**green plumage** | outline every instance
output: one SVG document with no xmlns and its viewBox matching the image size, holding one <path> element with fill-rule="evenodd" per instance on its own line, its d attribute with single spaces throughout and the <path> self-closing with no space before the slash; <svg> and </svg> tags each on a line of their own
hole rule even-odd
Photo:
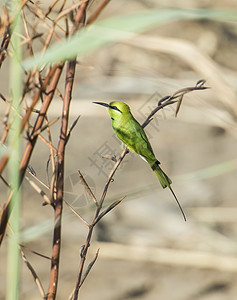
<svg viewBox="0 0 237 300">
<path fill-rule="evenodd" d="M 129 150 L 142 156 L 146 160 L 153 170 L 157 176 L 163 188 L 170 186 L 171 182 L 172 182 L 166 174 L 162 170 L 159 165 L 159 163 L 155 156 L 150 143 L 142 127 L 136 120 L 131 113 L 129 107 L 125 103 L 119 102 L 110 102 L 109 106 L 116 106 L 122 113 L 109 107 L 108 107 L 108 111 L 111 117 L 112 121 L 112 127 L 114 131 L 122 142 L 127 145 Z"/>
<path fill-rule="evenodd" d="M 153 151 L 150 143 L 142 127 L 136 120 L 131 113 L 129 106 L 123 102 L 113 101 L 108 104 L 99 102 L 93 102 L 101 105 L 106 106 L 112 121 L 112 127 L 114 131 L 122 142 L 127 145 L 129 150 L 133 152 L 138 154 L 145 159 L 155 173 L 159 180 L 163 188 L 168 187 L 171 191 L 177 202 L 180 208 L 185 220 L 186 220 L 185 216 L 179 203 L 177 198 L 172 189 L 171 186 L 172 181 L 164 172 L 159 166 L 160 162 L 156 158 Z"/>
</svg>

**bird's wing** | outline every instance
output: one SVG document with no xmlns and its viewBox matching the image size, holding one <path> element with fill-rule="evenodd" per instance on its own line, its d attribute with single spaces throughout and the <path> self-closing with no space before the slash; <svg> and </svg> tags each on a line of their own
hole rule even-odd
<svg viewBox="0 0 237 300">
<path fill-rule="evenodd" d="M 149 164 L 153 165 L 156 161 L 156 159 L 150 143 L 147 137 L 145 132 L 140 124 L 134 119 L 134 123 L 133 121 L 131 125 L 130 123 L 130 131 L 131 135 L 129 138 L 128 147 L 131 151 L 135 152 L 143 157 L 147 160 Z"/>
<path fill-rule="evenodd" d="M 141 126 L 140 126 L 138 130 L 137 131 L 137 135 L 139 142 L 136 147 L 138 149 L 136 149 L 137 151 L 136 152 L 141 155 L 149 161 L 153 162 L 157 161 L 156 160 L 153 150 L 149 141 L 146 135 L 146 134 Z"/>
<path fill-rule="evenodd" d="M 124 123 L 123 126 L 117 127 L 118 128 L 113 127 L 114 130 L 121 141 L 126 145 L 128 145 L 129 150 L 138 154 L 145 158 L 150 165 L 152 165 L 157 161 L 154 154 L 150 143 L 141 125 L 133 118 L 130 122 Z"/>
</svg>

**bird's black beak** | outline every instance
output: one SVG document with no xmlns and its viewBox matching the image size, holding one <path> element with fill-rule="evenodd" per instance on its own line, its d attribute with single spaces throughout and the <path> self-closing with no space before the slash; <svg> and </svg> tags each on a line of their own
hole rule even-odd
<svg viewBox="0 0 237 300">
<path fill-rule="evenodd" d="M 93 102 L 93 103 L 101 105 L 106 107 L 110 107 L 109 106 L 107 103 L 99 102 Z"/>
</svg>

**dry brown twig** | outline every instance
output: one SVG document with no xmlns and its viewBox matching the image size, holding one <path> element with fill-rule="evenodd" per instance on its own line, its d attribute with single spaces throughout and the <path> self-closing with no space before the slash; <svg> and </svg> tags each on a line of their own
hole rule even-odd
<svg viewBox="0 0 237 300">
<path fill-rule="evenodd" d="M 42 191 L 37 184 L 30 180 L 30 183 L 38 193 L 42 195 L 45 201 L 54 207 L 55 217 L 54 238 L 53 242 L 51 274 L 47 299 L 55 299 L 57 287 L 61 234 L 61 224 L 63 189 L 64 167 L 64 159 L 65 147 L 71 132 L 77 121 L 75 121 L 71 129 L 67 132 L 70 103 L 76 65 L 76 61 L 71 61 L 66 64 L 66 85 L 63 100 L 63 109 L 61 125 L 61 131 L 58 149 L 53 148 L 50 131 L 50 126 L 54 121 L 48 124 L 47 117 L 47 111 L 57 89 L 58 82 L 65 64 L 57 64 L 45 70 L 34 70 L 27 73 L 25 71 L 26 79 L 24 85 L 21 103 L 27 93 L 33 92 L 32 102 L 29 107 L 25 104 L 27 108 L 25 113 L 22 118 L 21 127 L 21 133 L 25 130 L 28 141 L 25 148 L 20 165 L 20 183 L 22 183 L 31 156 L 39 136 L 49 148 L 51 153 L 53 177 L 51 186 L 52 188 L 51 195 L 53 199 L 49 201 L 47 195 L 42 193 Z M 67 21 L 65 31 L 57 22 L 69 12 L 67 9 L 63 11 L 66 0 L 63 1 L 56 17 L 55 22 L 49 15 L 51 11 L 58 1 L 54 1 L 45 14 L 39 6 L 27 0 L 21 2 L 21 9 L 25 6 L 29 13 L 33 14 L 35 18 L 32 24 L 26 20 L 26 15 L 22 10 L 22 15 L 25 35 L 20 35 L 23 41 L 22 46 L 26 45 L 28 48 L 28 55 L 33 55 L 32 43 L 38 37 L 43 46 L 42 52 L 49 46 L 53 36 L 57 39 L 61 39 L 56 31 L 59 30 L 70 37 L 84 26 L 86 20 L 85 15 L 89 0 L 83 0 L 74 5 L 77 9 L 72 28 L 69 35 Z M 12 196 L 15 191 L 11 191 L 7 200 L 2 209 L 0 219 L 0 245 L 3 239 L 8 221 L 11 211 Z M 11 26 L 13 19 L 9 19 L 2 42 L 0 62 L 2 64 L 7 55 L 7 50 L 11 36 Z M 40 108 L 34 125 L 30 125 L 29 121 L 36 104 L 41 98 L 42 104 Z M 42 33 L 37 32 L 38 25 L 43 23 L 47 28 L 48 24 L 47 19 L 53 23 L 48 28 L 48 32 L 44 33 L 44 40 Z M 0 162 L 0 175 L 9 161 L 7 152 Z M 2 141 L 6 139 L 8 132 L 10 126 L 6 120 L 4 134 Z M 48 141 L 40 135 L 43 129 L 47 129 L 48 135 Z M 55 150 L 57 154 L 57 167 L 54 163 L 54 154 Z"/>
<path fill-rule="evenodd" d="M 120 157 L 116 163 L 115 164 L 108 178 L 106 183 L 101 197 L 99 201 L 98 200 L 97 208 L 95 212 L 94 216 L 89 226 L 88 227 L 88 233 L 85 244 L 82 246 L 81 257 L 79 268 L 78 276 L 73 299 L 76 300 L 78 299 L 78 295 L 80 287 L 81 287 L 83 282 L 84 282 L 85 274 L 88 276 L 90 270 L 88 270 L 83 274 L 85 262 L 87 257 L 87 253 L 89 248 L 93 232 L 95 226 L 101 218 L 113 208 L 121 202 L 123 200 L 115 201 L 112 205 L 114 206 L 109 210 L 107 209 L 101 213 L 101 210 L 110 184 L 115 173 L 125 156 L 127 152 L 127 148 L 126 146 Z M 87 183 L 85 184 L 89 187 Z M 88 195 L 92 196 L 90 193 Z M 96 256 L 97 257 L 98 253 Z"/>
<path fill-rule="evenodd" d="M 47 297 L 47 299 L 55 299 L 57 289 L 58 279 L 58 274 L 60 253 L 61 237 L 61 225 L 63 206 L 63 195 L 64 167 L 64 159 L 65 149 L 67 141 L 67 134 L 69 115 L 69 111 L 76 66 L 76 60 L 67 62 L 66 68 L 66 77 L 65 81 L 66 83 L 64 97 L 63 102 L 62 115 L 60 137 L 58 145 L 56 174 L 55 181 L 55 190 L 56 198 L 53 198 L 54 215 L 55 223 L 53 235 L 53 244 L 51 265 L 51 269 L 49 287 Z M 70 37 L 79 29 L 84 26 L 85 19 L 86 9 L 90 1 L 87 1 L 79 5 L 74 25 L 71 30 L 69 35 Z"/>
<path fill-rule="evenodd" d="M 117 161 L 117 159 L 105 185 L 103 192 L 99 201 L 97 201 L 95 197 L 92 193 L 90 187 L 82 176 L 82 174 L 78 170 L 80 178 L 83 178 L 83 184 L 85 188 L 92 200 L 96 205 L 96 209 L 95 214 L 90 224 L 86 220 L 86 224 L 88 227 L 88 233 L 85 244 L 83 245 L 81 253 L 81 259 L 79 267 L 78 277 L 76 285 L 74 292 L 74 300 L 78 299 L 79 290 L 82 285 L 84 281 L 85 276 L 87 277 L 91 269 L 86 270 L 83 278 L 83 272 L 85 263 L 93 232 L 95 226 L 102 218 L 119 204 L 125 197 L 125 196 L 120 199 L 113 202 L 110 206 L 106 208 L 101 212 L 104 201 L 107 194 L 108 189 L 113 177 L 118 169 L 124 158 L 129 152 L 126 146 Z M 167 106 L 172 104 L 177 103 L 176 114 L 177 115 L 181 105 L 184 95 L 193 91 L 200 90 L 204 90 L 209 87 L 204 86 L 205 81 L 200 79 L 194 87 L 190 87 L 181 89 L 175 92 L 173 95 L 164 97 L 158 102 L 157 106 L 149 115 L 142 125 L 144 128 L 152 121 L 152 117 L 160 110 Z M 98 250 L 96 256 L 96 257 L 93 261 L 93 265 L 98 255 Z M 113 157 L 111 160 L 115 161 Z"/>
<path fill-rule="evenodd" d="M 43 297 L 44 299 L 45 295 L 44 289 L 40 280 L 35 270 L 26 257 L 24 252 L 23 249 L 24 248 L 29 251 L 44 258 L 49 259 L 49 257 L 48 257 L 30 249 L 29 248 L 19 244 L 18 246 L 23 262 L 25 263 L 31 274 L 32 275 L 35 282 L 42 297 Z M 9 229 L 11 232 L 11 234 L 14 234 L 12 229 L 9 223 L 8 225 Z"/>
<path fill-rule="evenodd" d="M 27 259 L 21 246 L 19 244 L 19 248 L 22 258 L 22 259 L 26 265 L 32 275 L 37 286 L 42 298 L 45 298 L 45 292 L 41 282 L 36 272 L 30 263 Z"/>
<path fill-rule="evenodd" d="M 206 81 L 204 80 L 199 80 L 194 87 L 191 87 L 183 88 L 177 91 L 172 95 L 171 96 L 167 96 L 159 100 L 157 107 L 152 111 L 144 122 L 143 121 L 142 127 L 145 128 L 152 120 L 153 115 L 157 113 L 160 109 L 162 109 L 167 106 L 172 104 L 177 103 L 176 111 L 175 116 L 177 117 L 184 95 L 193 91 L 202 90 L 208 89 L 210 87 L 206 87 L 205 84 Z"/>
</svg>

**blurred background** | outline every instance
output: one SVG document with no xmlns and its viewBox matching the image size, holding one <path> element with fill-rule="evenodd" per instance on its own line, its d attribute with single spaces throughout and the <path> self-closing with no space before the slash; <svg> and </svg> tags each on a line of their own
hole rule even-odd
<svg viewBox="0 0 237 300">
<path fill-rule="evenodd" d="M 187 299 L 217 300 L 236 299 L 237 245 L 237 208 L 236 203 L 237 187 L 236 183 L 237 167 L 236 151 L 237 141 L 236 119 L 237 115 L 236 91 L 237 87 L 237 24 L 225 16 L 225 10 L 237 14 L 237 1 L 190 1 L 185 0 L 171 1 L 121 1 L 110 1 L 98 19 L 153 9 L 163 9 L 165 14 L 168 9 L 210 10 L 218 9 L 222 14 L 214 14 L 214 18 L 200 18 L 167 22 L 131 39 L 104 47 L 90 55 L 79 57 L 70 116 L 70 124 L 80 115 L 78 123 L 72 133 L 67 147 L 66 158 L 65 198 L 86 220 L 91 220 L 94 210 L 93 204 L 80 181 L 76 171 L 81 171 L 94 193 L 99 198 L 114 163 L 103 156 L 120 155 L 122 147 L 112 130 L 111 121 L 105 109 L 92 103 L 96 101 L 109 102 L 113 100 L 124 101 L 129 105 L 136 119 L 142 122 L 162 97 L 172 94 L 179 89 L 195 85 L 198 80 L 205 79 L 210 89 L 202 91 L 195 91 L 185 96 L 179 114 L 175 119 L 175 106 L 169 106 L 157 114 L 146 130 L 156 156 L 165 172 L 172 178 L 174 190 L 186 214 L 187 223 L 183 218 L 169 190 L 163 189 L 148 165 L 135 154 L 128 154 L 111 182 L 105 206 L 123 196 L 127 197 L 98 224 L 89 251 L 89 261 L 93 259 L 98 248 L 100 248 L 98 259 L 82 288 L 80 296 L 82 300 L 163 299 Z M 45 255 L 51 256 L 53 219 L 52 209 L 48 206 L 42 206 L 42 199 L 25 180 L 23 187 L 21 223 L 22 227 L 22 244 Z M 87 231 L 86 225 L 64 206 L 60 276 L 57 299 L 67 299 L 75 286 L 80 258 L 80 248 L 85 242 Z M 46 166 L 50 150 L 39 140 L 30 162 L 38 177 L 46 183 Z M 21 299 L 40 299 L 40 295 L 27 268 L 22 263 L 21 272 Z M 47 290 L 50 266 L 49 261 L 28 252 L 27 256 Z M 7 245 L 4 241 L 1 251 L 0 286 L 0 297 L 4 299 Z M 9 64 L 4 64 L 0 73 L 2 94 L 9 94 Z M 53 119 L 61 114 L 61 99 L 55 99 L 50 106 L 48 117 Z M 53 141 L 57 147 L 60 123 L 51 126 Z M 101 1 L 93 1 L 89 8 L 90 13 Z M 47 6 L 47 1 L 40 1 L 39 5 L 43 11 Z M 4 103 L 0 103 L 1 120 L 5 111 Z M 63 93 L 64 81 L 63 75 L 59 88 Z M 5 199 L 6 195 L 2 190 L 0 198 Z M 52 13 L 57 12 L 57 5 Z"/>
</svg>

